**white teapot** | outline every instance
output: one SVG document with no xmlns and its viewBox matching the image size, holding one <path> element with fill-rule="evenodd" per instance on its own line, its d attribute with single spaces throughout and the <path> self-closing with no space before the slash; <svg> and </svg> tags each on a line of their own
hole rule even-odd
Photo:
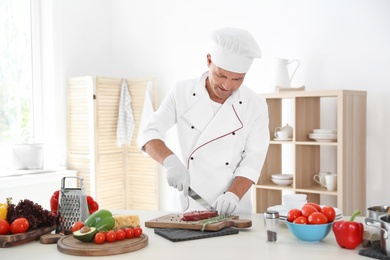
<svg viewBox="0 0 390 260">
<path fill-rule="evenodd" d="M 288 138 L 292 138 L 293 136 L 293 129 L 287 122 L 286 126 L 282 127 L 279 127 L 275 128 L 274 133 L 275 137 L 277 137 L 277 132 L 280 131 L 284 131 L 288 132 Z"/>
</svg>

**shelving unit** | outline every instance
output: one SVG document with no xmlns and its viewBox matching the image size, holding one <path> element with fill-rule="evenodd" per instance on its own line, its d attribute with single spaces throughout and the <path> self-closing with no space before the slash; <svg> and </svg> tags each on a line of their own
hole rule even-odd
<svg viewBox="0 0 390 260">
<path fill-rule="evenodd" d="M 293 193 L 302 193 L 308 195 L 308 201 L 321 203 L 321 196 L 332 196 L 336 202 L 334 206 L 342 210 L 344 215 L 350 215 L 359 208 L 363 215 L 366 211 L 366 104 L 367 95 L 366 91 L 341 90 L 332 91 L 297 91 L 262 94 L 267 100 L 269 112 L 269 127 L 271 139 L 266 159 L 258 182 L 255 186 L 254 199 L 255 211 L 259 213 L 264 212 L 270 206 L 282 204 L 283 191 L 289 191 Z M 333 165 L 337 174 L 337 190 L 329 191 L 319 185 L 312 177 L 317 173 L 323 170 L 328 165 Z M 273 137 L 275 128 L 283 125 L 283 119 L 287 114 L 292 116 L 290 124 L 294 128 L 292 141 L 275 141 Z M 278 186 L 271 181 L 271 174 L 281 173 L 286 160 L 292 162 L 291 172 L 294 176 L 293 184 L 289 186 Z M 308 135 L 315 129 L 337 129 L 337 142 L 319 142 L 309 139 Z M 282 149 L 287 146 L 291 152 L 287 155 Z"/>
</svg>

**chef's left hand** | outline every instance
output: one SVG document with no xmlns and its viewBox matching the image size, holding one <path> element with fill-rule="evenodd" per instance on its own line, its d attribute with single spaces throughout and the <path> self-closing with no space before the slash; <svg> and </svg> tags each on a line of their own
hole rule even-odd
<svg viewBox="0 0 390 260">
<path fill-rule="evenodd" d="M 223 216 L 228 215 L 233 215 L 236 211 L 237 213 L 238 209 L 239 197 L 233 193 L 231 192 L 227 192 L 221 195 L 220 195 L 213 205 L 213 206 L 218 212 L 218 214 Z"/>
</svg>

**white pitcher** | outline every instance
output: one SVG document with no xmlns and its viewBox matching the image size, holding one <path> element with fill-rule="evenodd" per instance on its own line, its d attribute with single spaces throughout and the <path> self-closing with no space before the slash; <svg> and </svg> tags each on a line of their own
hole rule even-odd
<svg viewBox="0 0 390 260">
<path fill-rule="evenodd" d="M 279 58 L 273 58 L 274 67 L 275 71 L 275 77 L 274 81 L 275 83 L 275 87 L 280 87 L 287 88 L 291 87 L 291 81 L 293 78 L 300 64 L 299 60 L 295 59 L 290 60 Z M 292 71 L 291 76 L 289 75 L 289 71 L 288 67 L 293 64 L 295 64 L 295 68 Z"/>
</svg>

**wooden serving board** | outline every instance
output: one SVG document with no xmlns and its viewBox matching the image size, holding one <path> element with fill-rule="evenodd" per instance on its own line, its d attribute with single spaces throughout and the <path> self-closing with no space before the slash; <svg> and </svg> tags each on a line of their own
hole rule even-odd
<svg viewBox="0 0 390 260">
<path fill-rule="evenodd" d="M 178 214 L 169 214 L 164 216 L 153 219 L 145 222 L 145 226 L 151 228 L 173 228 L 184 229 L 197 230 L 201 230 L 203 226 L 203 223 L 199 221 L 190 222 L 181 220 L 182 215 Z M 225 227 L 247 228 L 252 226 L 252 221 L 248 219 L 238 219 L 238 216 L 235 216 L 230 219 L 215 223 L 207 225 L 204 230 L 207 231 L 216 231 L 220 230 Z"/>
<path fill-rule="evenodd" d="M 126 239 L 119 241 L 111 242 L 105 242 L 102 244 L 97 244 L 93 242 L 83 242 L 76 239 L 72 235 L 68 235 L 63 237 L 58 240 L 57 245 L 57 249 L 61 252 L 65 254 L 80 256 L 103 256 L 121 254 L 130 252 L 138 250 L 148 245 L 148 237 L 146 234 L 142 234 L 141 236 L 137 238 Z"/>
<path fill-rule="evenodd" d="M 46 227 L 40 228 L 30 231 L 23 233 L 16 234 L 10 235 L 0 235 L 0 248 L 4 248 L 11 247 L 23 244 L 34 240 L 37 239 L 42 235 L 47 234 L 51 232 L 55 229 L 55 225 L 51 227 Z"/>
</svg>

